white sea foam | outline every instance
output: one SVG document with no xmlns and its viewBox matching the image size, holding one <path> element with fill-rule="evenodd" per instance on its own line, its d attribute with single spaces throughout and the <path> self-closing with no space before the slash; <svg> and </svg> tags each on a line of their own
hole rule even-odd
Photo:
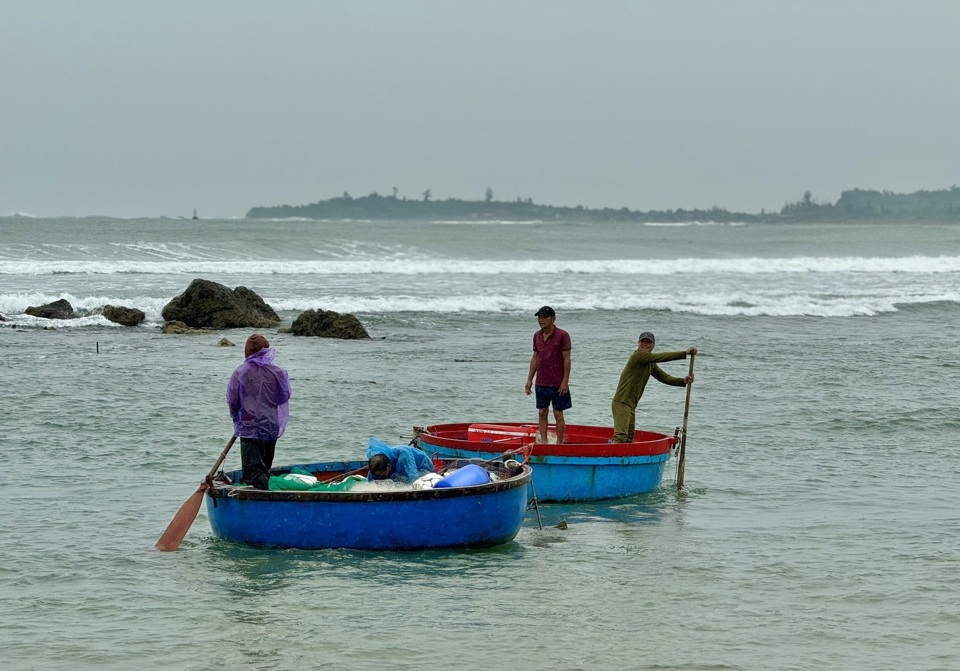
<svg viewBox="0 0 960 671">
<path fill-rule="evenodd" d="M 439 225 L 469 226 L 484 225 L 534 225 L 543 224 L 544 222 L 538 219 L 530 220 L 510 220 L 488 219 L 478 219 L 476 220 L 436 220 L 428 223 Z"/>
<path fill-rule="evenodd" d="M 678 228 L 687 227 L 710 226 L 745 226 L 746 222 L 717 222 L 709 221 L 695 221 L 673 222 L 645 222 L 640 225 L 652 227 L 674 227 Z"/>
<path fill-rule="evenodd" d="M 106 274 L 263 275 L 428 275 L 472 274 L 477 275 L 541 275 L 545 273 L 632 275 L 694 275 L 710 273 L 755 275 L 764 274 L 837 273 L 911 273 L 915 274 L 960 273 L 960 256 L 852 257 L 741 258 L 729 259 L 690 258 L 668 260 L 656 259 L 545 260 L 537 259 L 412 259 L 395 257 L 382 259 L 369 258 L 336 260 L 283 260 L 257 259 L 224 261 L 200 258 L 164 260 L 123 259 L 69 260 L 3 260 L 0 264 L 0 275 Z"/>
<path fill-rule="evenodd" d="M 40 328 L 73 329 L 96 326 L 101 327 L 111 327 L 126 328 L 119 324 L 110 321 L 101 315 L 89 315 L 68 319 L 53 319 L 39 318 L 24 314 L 4 315 L 7 320 L 1 325 L 5 326 L 27 328 Z"/>
<path fill-rule="evenodd" d="M 69 328 L 94 325 L 117 326 L 99 314 L 86 314 L 108 305 L 123 306 L 139 309 L 145 313 L 145 326 L 164 323 L 160 312 L 172 297 L 162 298 L 137 296 L 124 298 L 100 295 L 90 296 L 79 296 L 68 293 L 50 294 L 37 292 L 31 293 L 0 294 L 0 312 L 11 324 L 24 325 L 36 324 L 60 328 Z M 64 320 L 55 320 L 33 317 L 24 313 L 28 307 L 44 305 L 61 299 L 67 300 L 77 313 L 83 316 Z"/>
<path fill-rule="evenodd" d="M 650 310 L 721 316 L 801 316 L 845 317 L 895 312 L 899 306 L 938 303 L 960 303 L 960 288 L 954 283 L 946 287 L 935 281 L 914 282 L 909 287 L 897 282 L 883 284 L 868 275 L 861 286 L 838 285 L 799 281 L 766 289 L 763 282 L 752 283 L 737 281 L 698 283 L 695 291 L 683 281 L 639 288 L 635 291 L 609 290 L 603 284 L 579 282 L 566 291 L 546 290 L 528 286 L 513 293 L 500 290 L 486 291 L 466 281 L 455 287 L 447 284 L 433 292 L 429 286 L 395 288 L 388 292 L 381 287 L 355 287 L 341 293 L 327 291 L 305 296 L 301 287 L 282 282 L 258 291 L 265 301 L 279 313 L 296 313 L 311 309 L 368 315 L 423 312 L 440 314 L 463 313 L 521 313 L 529 311 L 530 305 L 548 301 L 562 312 L 581 310 L 620 311 Z M 142 310 L 146 314 L 145 326 L 163 323 L 161 310 L 175 296 L 121 296 L 34 292 L 0 294 L 0 311 L 13 323 L 32 323 L 36 319 L 22 314 L 28 306 L 43 305 L 64 297 L 81 314 L 108 305 L 121 305 Z M 57 327 L 70 327 L 105 323 L 100 316 L 65 321 Z M 37 320 L 41 324 L 54 325 L 48 320 Z"/>
<path fill-rule="evenodd" d="M 620 311 L 650 310 L 721 316 L 799 316 L 844 317 L 870 315 L 896 311 L 898 306 L 937 303 L 960 303 L 960 290 L 935 288 L 903 290 L 896 287 L 838 294 L 811 291 L 778 289 L 769 291 L 717 287 L 710 291 L 691 292 L 682 285 L 664 290 L 629 293 L 587 292 L 554 293 L 550 302 L 561 312 L 580 310 Z M 295 296 L 263 294 L 264 300 L 280 313 L 296 313 L 311 309 L 367 315 L 422 312 L 440 314 L 463 313 L 521 313 L 529 311 L 530 305 L 544 302 L 545 296 L 526 293 L 453 293 L 445 295 L 382 294 Z M 28 306 L 46 304 L 64 297 L 80 313 L 89 312 L 106 305 L 122 305 L 142 310 L 146 316 L 144 326 L 155 326 L 164 322 L 160 311 L 174 296 L 154 297 L 77 296 L 70 294 L 0 294 L 0 312 L 6 316 L 10 324 L 40 324 L 63 328 L 112 324 L 98 315 L 54 322 L 27 316 L 23 312 Z"/>
</svg>

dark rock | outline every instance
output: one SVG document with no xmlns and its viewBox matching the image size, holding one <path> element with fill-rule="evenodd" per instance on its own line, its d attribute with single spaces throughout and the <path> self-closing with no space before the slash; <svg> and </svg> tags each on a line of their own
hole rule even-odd
<svg viewBox="0 0 960 671">
<path fill-rule="evenodd" d="M 237 346 L 233 342 L 226 338 L 222 338 L 218 343 L 219 348 L 220 347 L 233 347 Z"/>
<path fill-rule="evenodd" d="M 160 331 L 164 334 L 180 334 L 189 332 L 191 329 L 184 322 L 173 320 L 174 321 L 169 321 L 163 324 Z"/>
<path fill-rule="evenodd" d="M 167 321 L 161 328 L 161 333 L 166 334 L 176 334 L 199 335 L 209 334 L 213 331 L 209 329 L 196 329 L 190 327 L 181 321 Z"/>
<path fill-rule="evenodd" d="M 41 306 L 31 306 L 26 308 L 25 313 L 35 317 L 50 319 L 68 319 L 74 317 L 74 310 L 71 304 L 65 299 L 58 300 Z"/>
<path fill-rule="evenodd" d="M 313 336 L 346 339 L 370 339 L 369 335 L 357 318 L 351 314 L 341 314 L 333 311 L 313 310 L 307 310 L 295 319 L 291 327 L 290 332 L 296 336 Z"/>
<path fill-rule="evenodd" d="M 145 313 L 138 309 L 120 306 L 107 305 L 103 307 L 102 312 L 103 316 L 110 321 L 119 324 L 130 327 L 136 326 L 143 322 L 145 318 Z"/>
<path fill-rule="evenodd" d="M 172 320 L 172 321 L 165 322 L 161 328 L 161 332 L 165 334 L 177 334 L 184 333 L 190 330 L 188 326 L 181 321 Z"/>
<path fill-rule="evenodd" d="M 184 293 L 176 297 L 163 308 L 162 313 L 163 318 L 168 321 L 181 321 L 190 327 L 219 329 L 236 328 L 264 328 L 273 327 L 279 324 L 280 319 L 276 312 L 254 292 L 246 287 L 240 286 L 232 290 L 224 285 L 203 279 L 194 279 Z"/>
<path fill-rule="evenodd" d="M 0 315 L 0 322 L 2 322 L 6 321 L 6 319 L 1 313 Z"/>
</svg>

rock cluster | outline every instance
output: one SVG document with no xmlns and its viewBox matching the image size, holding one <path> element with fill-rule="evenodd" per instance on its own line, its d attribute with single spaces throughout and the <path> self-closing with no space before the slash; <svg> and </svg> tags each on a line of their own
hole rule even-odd
<svg viewBox="0 0 960 671">
<path fill-rule="evenodd" d="M 25 309 L 25 314 L 44 319 L 71 319 L 84 314 L 101 314 L 110 321 L 126 326 L 136 326 L 145 320 L 145 314 L 139 309 L 120 306 L 107 305 L 94 310 L 89 313 L 85 312 L 80 313 L 76 312 L 71 304 L 65 299 L 58 300 L 41 306 L 30 306 Z"/>
<path fill-rule="evenodd" d="M 192 281 L 185 291 L 165 305 L 161 313 L 165 321 L 160 332 L 167 334 L 187 334 L 208 333 L 212 330 L 239 328 L 265 329 L 278 326 L 281 320 L 275 311 L 255 292 L 243 286 L 232 289 L 222 284 L 198 278 Z M 311 309 L 304 312 L 297 317 L 290 328 L 281 331 L 295 335 L 345 339 L 370 339 L 369 333 L 353 314 Z M 126 326 L 137 326 L 145 320 L 144 312 L 135 308 L 107 305 L 92 311 L 111 321 Z M 45 305 L 27 307 L 25 314 L 48 319 L 71 319 L 79 315 L 65 298 Z M 229 340 L 222 339 L 219 346 L 234 346 Z M 6 321 L 1 314 L 0 321 Z"/>
</svg>

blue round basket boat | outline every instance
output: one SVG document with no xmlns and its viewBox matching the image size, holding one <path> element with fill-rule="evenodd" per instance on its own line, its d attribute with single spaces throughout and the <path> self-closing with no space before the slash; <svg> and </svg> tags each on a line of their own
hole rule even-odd
<svg viewBox="0 0 960 671">
<path fill-rule="evenodd" d="M 241 471 L 226 473 L 206 493 L 207 511 L 214 534 L 218 537 L 246 544 L 301 549 L 343 548 L 370 550 L 411 550 L 431 548 L 488 547 L 510 542 L 516 535 L 522 524 L 528 504 L 528 487 L 532 471 L 527 465 L 511 473 L 501 462 L 479 465 L 455 460 L 454 465 L 467 467 L 470 482 L 456 482 L 444 487 L 420 489 L 385 489 L 381 491 L 284 491 L 262 490 L 230 484 L 240 479 Z M 330 462 L 296 465 L 323 480 L 335 480 L 340 475 L 363 470 L 367 462 Z M 471 484 L 477 473 L 472 466 L 486 473 L 486 483 Z M 288 466 L 272 470 L 271 475 L 281 475 L 296 467 Z"/>
</svg>

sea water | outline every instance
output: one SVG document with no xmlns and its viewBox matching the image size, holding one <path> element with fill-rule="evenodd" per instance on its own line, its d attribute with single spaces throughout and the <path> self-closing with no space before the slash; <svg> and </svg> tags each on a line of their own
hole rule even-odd
<svg viewBox="0 0 960 671">
<path fill-rule="evenodd" d="M 424 669 L 958 669 L 960 665 L 960 511 L 956 501 L 960 422 L 960 226 L 924 224 L 656 225 L 590 222 L 430 222 L 54 219 L 6 217 L 0 225 L 0 379 L 4 402 L 0 420 L 0 633 L 0 667 L 14 669 Z M 515 541 L 488 550 L 415 552 L 289 551 L 241 546 L 213 538 L 203 508 L 178 552 L 155 552 L 157 538 L 215 461 L 232 433 L 225 402 L 226 379 L 242 359 L 242 347 L 218 347 L 221 337 L 241 345 L 251 328 L 182 336 L 160 334 L 162 307 L 198 277 L 254 290 L 281 315 L 283 328 L 307 308 L 354 313 L 372 336 L 363 342 L 305 338 L 264 330 L 291 380 L 290 424 L 277 449 L 277 464 L 362 458 L 369 437 L 405 445 L 415 425 L 449 422 L 536 421 L 533 399 L 523 393 L 538 307 L 551 304 L 573 340 L 570 423 L 610 425 L 610 400 L 620 372 L 643 329 L 657 334 L 657 352 L 698 347 L 689 413 L 685 491 L 676 491 L 674 458 L 656 492 L 616 501 L 541 506 L 542 530 L 532 509 Z M 670 433 L 683 422 L 685 391 L 651 381 L 637 411 L 640 427 Z M 61 298 L 69 300 L 82 316 L 61 322 L 26 317 L 24 309 Z M 93 312 L 105 303 L 140 308 L 147 320 L 135 329 L 114 325 Z M 687 373 L 688 360 L 662 365 L 673 376 Z M 224 466 L 240 468 L 236 450 Z"/>
</svg>

